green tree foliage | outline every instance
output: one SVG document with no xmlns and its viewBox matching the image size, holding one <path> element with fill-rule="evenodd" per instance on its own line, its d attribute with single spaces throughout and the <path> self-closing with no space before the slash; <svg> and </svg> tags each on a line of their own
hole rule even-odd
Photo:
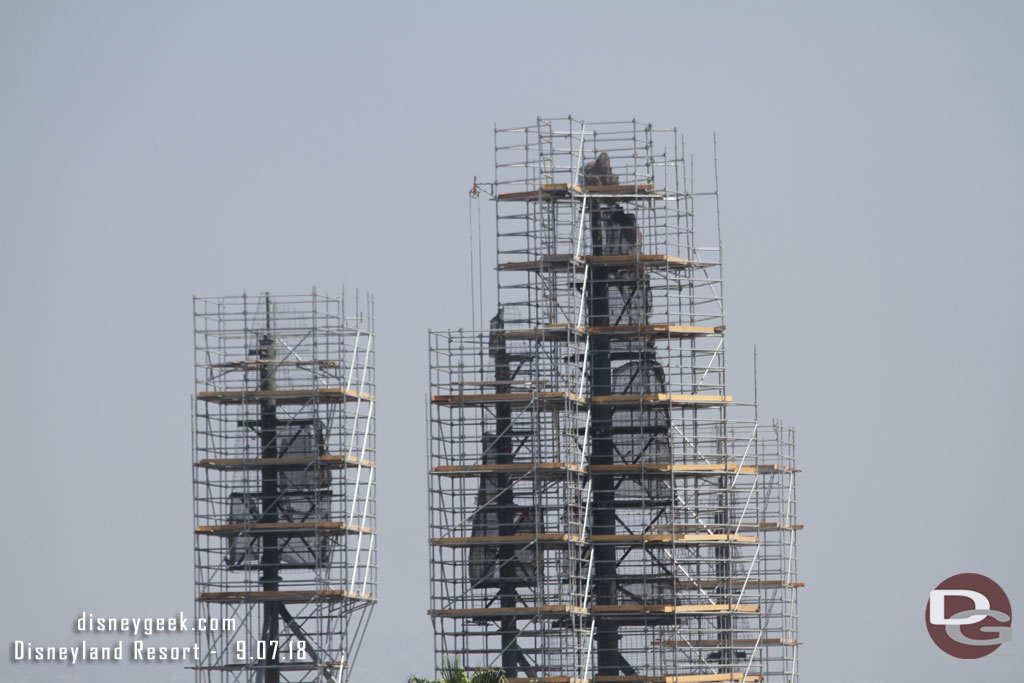
<svg viewBox="0 0 1024 683">
<path fill-rule="evenodd" d="M 454 659 L 449 659 L 442 665 L 440 679 L 430 679 L 413 675 L 409 677 L 407 683 L 506 683 L 506 678 L 502 669 L 486 668 L 478 669 L 471 675 Z"/>
</svg>

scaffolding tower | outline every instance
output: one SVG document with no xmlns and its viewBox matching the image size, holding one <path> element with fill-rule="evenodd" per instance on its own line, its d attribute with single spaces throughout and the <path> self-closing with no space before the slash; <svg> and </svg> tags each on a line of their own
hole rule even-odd
<svg viewBox="0 0 1024 683">
<path fill-rule="evenodd" d="M 375 525 L 375 390 L 372 298 L 366 297 L 347 310 L 343 301 L 314 292 L 295 296 L 270 295 L 194 298 L 195 384 L 193 430 L 196 620 L 207 628 L 196 632 L 201 660 L 196 665 L 196 681 L 277 683 L 285 681 L 347 682 L 376 596 Z"/>
<path fill-rule="evenodd" d="M 780 423 L 759 424 L 756 403 L 741 404 L 726 393 L 722 286 L 717 187 L 707 192 L 695 192 L 678 132 L 633 122 L 589 123 L 569 118 L 495 131 L 495 181 L 473 188 L 494 200 L 497 235 L 497 313 L 486 330 L 430 332 L 429 458 L 432 615 L 437 668 L 453 657 L 470 668 L 499 667 L 513 680 L 559 683 L 630 681 L 635 682 L 798 681 L 794 432 Z M 699 248 L 697 235 L 713 243 Z"/>
</svg>

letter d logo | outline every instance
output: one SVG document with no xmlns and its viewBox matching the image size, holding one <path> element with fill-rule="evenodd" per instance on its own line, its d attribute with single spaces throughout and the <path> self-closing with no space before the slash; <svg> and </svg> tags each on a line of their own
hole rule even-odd
<svg viewBox="0 0 1024 683">
<path fill-rule="evenodd" d="M 977 623 L 985 619 L 985 615 L 976 615 L 958 619 L 953 617 L 945 618 L 945 597 L 950 596 L 956 596 L 968 598 L 974 601 L 973 610 L 989 610 L 991 606 L 987 597 L 979 592 L 971 590 L 943 590 L 938 589 L 930 591 L 929 608 L 929 623 L 935 625 L 957 624 L 962 626 Z"/>
</svg>

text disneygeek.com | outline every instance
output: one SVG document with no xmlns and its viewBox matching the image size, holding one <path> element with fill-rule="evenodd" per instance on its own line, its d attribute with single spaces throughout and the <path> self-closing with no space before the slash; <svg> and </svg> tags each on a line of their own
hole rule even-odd
<svg viewBox="0 0 1024 683">
<path fill-rule="evenodd" d="M 74 622 L 74 632 L 96 634 L 126 634 L 133 638 L 101 642 L 87 638 L 70 643 L 58 644 L 16 640 L 11 643 L 10 658 L 13 663 L 38 662 L 64 662 L 71 665 L 86 662 L 120 661 L 167 662 L 199 662 L 201 655 L 198 642 L 190 645 L 152 645 L 144 639 L 149 636 L 209 631 L 236 631 L 237 619 L 191 618 L 180 612 L 176 616 L 151 618 L 119 617 L 102 617 L 83 611 Z M 229 656 L 240 662 L 249 662 L 267 658 L 301 660 L 307 658 L 305 643 L 286 643 L 239 640 L 232 644 Z M 215 652 L 205 653 L 216 656 Z"/>
</svg>

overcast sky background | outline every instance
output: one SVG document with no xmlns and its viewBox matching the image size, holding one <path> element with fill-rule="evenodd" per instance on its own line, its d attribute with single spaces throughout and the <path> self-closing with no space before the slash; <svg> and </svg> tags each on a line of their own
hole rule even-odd
<svg viewBox="0 0 1024 683">
<path fill-rule="evenodd" d="M 980 661 L 953 660 L 933 646 L 922 623 L 928 591 L 953 573 L 980 572 L 999 582 L 1019 609 L 1024 609 L 1024 555 L 1020 538 L 1022 334 L 1024 4 L 1014 2 L 700 3 L 483 3 L 51 2 L 0 2 L 0 408 L 4 536 L 0 640 L 73 645 L 78 613 L 141 617 L 193 612 L 190 402 L 192 379 L 191 296 L 370 289 L 377 303 L 380 600 L 355 668 L 355 681 L 399 682 L 433 667 L 428 598 L 424 416 L 427 328 L 470 327 L 467 190 L 493 173 L 493 126 L 529 125 L 539 115 L 599 120 L 633 119 L 682 130 L 695 157 L 698 190 L 713 184 L 711 138 L 718 133 L 731 395 L 752 398 L 752 348 L 758 344 L 761 416 L 780 416 L 798 429 L 800 543 L 802 672 L 805 683 L 1018 681 L 1024 663 L 1019 639 Z M 18 681 L 190 681 L 178 665 L 14 664 L 0 659 L 0 679 Z M 493 239 L 485 273 L 493 287 Z"/>
</svg>

